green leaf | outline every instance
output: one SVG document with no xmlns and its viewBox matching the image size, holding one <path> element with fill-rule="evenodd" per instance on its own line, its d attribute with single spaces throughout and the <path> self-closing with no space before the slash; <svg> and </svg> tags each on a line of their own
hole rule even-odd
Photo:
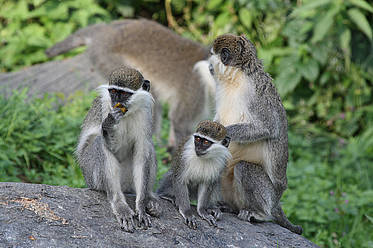
<svg viewBox="0 0 373 248">
<path fill-rule="evenodd" d="M 243 25 L 247 28 L 251 28 L 252 22 L 252 16 L 249 10 L 245 8 L 241 8 L 243 9 L 240 9 L 239 14 L 240 21 L 241 21 Z"/>
<path fill-rule="evenodd" d="M 307 79 L 308 81 L 313 82 L 318 77 L 319 73 L 319 67 L 317 61 L 313 59 L 309 59 L 309 60 L 307 63 L 301 64 L 298 65 L 299 72 L 301 73 L 303 77 Z"/>
<path fill-rule="evenodd" d="M 357 8 L 353 8 L 348 11 L 348 14 L 351 19 L 357 26 L 361 31 L 365 33 L 370 40 L 372 40 L 372 30 L 365 16 Z"/>
<path fill-rule="evenodd" d="M 304 14 L 304 13 L 317 8 L 323 5 L 325 5 L 331 2 L 331 0 L 317 0 L 313 1 L 308 2 L 310 3 L 305 4 L 300 7 L 296 8 L 291 14 L 291 16 L 298 16 Z"/>
<path fill-rule="evenodd" d="M 344 52 L 350 54 L 350 45 L 351 37 L 351 33 L 349 29 L 346 29 L 342 34 L 340 37 L 340 45 Z"/>
<path fill-rule="evenodd" d="M 328 11 L 326 15 L 317 23 L 314 30 L 314 34 L 311 41 L 313 43 L 315 43 L 321 40 L 322 40 L 333 24 L 334 22 L 334 17 L 338 11 L 339 10 L 335 8 L 333 9 Z"/>
<path fill-rule="evenodd" d="M 208 10 L 216 10 L 216 9 L 222 2 L 222 0 L 212 0 L 208 2 L 207 7 Z"/>
<path fill-rule="evenodd" d="M 372 12 L 373 14 L 373 8 L 370 4 L 363 0 L 349 0 L 349 1 L 351 4 L 366 10 Z"/>
<path fill-rule="evenodd" d="M 297 86 L 301 79 L 301 74 L 296 72 L 293 68 L 292 72 L 290 69 L 279 73 L 281 74 L 277 77 L 275 82 L 278 90 L 279 94 L 283 97 L 290 92 L 295 89 L 296 85 Z"/>
<path fill-rule="evenodd" d="M 373 217 L 368 216 L 370 215 L 365 214 L 365 216 L 373 225 Z"/>
</svg>

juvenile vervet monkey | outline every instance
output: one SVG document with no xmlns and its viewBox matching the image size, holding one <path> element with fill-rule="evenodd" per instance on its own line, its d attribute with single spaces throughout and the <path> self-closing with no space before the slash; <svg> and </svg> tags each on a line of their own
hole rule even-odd
<svg viewBox="0 0 373 248">
<path fill-rule="evenodd" d="M 138 20 L 124 20 L 113 22 L 109 24 L 96 24 L 79 30 L 61 42 L 48 49 L 46 53 L 50 57 L 66 52 L 76 47 L 86 45 L 88 55 L 93 65 L 103 76 L 107 77 L 112 69 L 124 64 L 139 69 L 145 77 L 152 82 L 152 94 L 155 99 L 155 133 L 159 135 L 162 108 L 158 100 L 169 104 L 170 131 L 168 144 L 170 148 L 177 148 L 177 143 L 187 136 L 191 134 L 198 122 L 209 115 L 208 101 L 212 101 L 211 106 L 216 105 L 213 101 L 215 83 L 209 72 L 207 61 L 203 61 L 209 56 L 208 49 L 195 42 L 184 38 L 176 34 L 169 29 L 153 21 L 142 19 Z"/>
<path fill-rule="evenodd" d="M 225 202 L 239 212 L 238 218 L 249 221 L 253 218 L 257 220 L 272 220 L 293 232 L 302 234 L 302 227 L 291 224 L 285 215 L 280 205 L 280 199 L 287 186 L 286 172 L 288 159 L 288 143 L 286 114 L 280 98 L 272 82 L 271 76 L 263 70 L 262 62 L 258 59 L 254 45 L 245 37 L 227 34 L 217 37 L 211 50 L 210 69 L 217 83 L 216 94 L 216 113 L 215 120 L 227 127 L 227 134 L 231 139 L 230 151 L 233 157 L 222 177 L 222 195 Z"/>
<path fill-rule="evenodd" d="M 157 199 L 151 190 L 155 181 L 157 166 L 154 148 L 152 141 L 152 116 L 153 98 L 149 92 L 150 84 L 137 70 L 127 67 L 122 67 L 112 72 L 108 85 L 101 85 L 98 89 L 100 94 L 94 101 L 84 121 L 77 148 L 76 155 L 88 187 L 96 190 L 105 191 L 112 208 L 114 214 L 124 230 L 132 233 L 137 226 L 145 228 L 151 227 L 151 220 L 147 212 L 155 217 L 160 213 Z M 136 206 L 135 213 L 128 205 L 123 192 L 136 193 Z"/>
<path fill-rule="evenodd" d="M 226 130 L 224 126 L 219 123 L 210 121 L 203 121 L 198 124 L 196 132 L 181 146 L 173 159 L 171 168 L 165 175 L 158 192 L 161 197 L 174 201 L 186 224 L 191 228 L 197 228 L 196 219 L 191 210 L 190 203 L 190 199 L 197 199 L 197 211 L 199 216 L 211 225 L 216 226 L 216 221 L 220 218 L 221 214 L 220 210 L 215 207 L 218 199 L 219 179 L 222 171 L 231 157 L 228 147 L 230 142 L 230 138 L 226 136 Z"/>
</svg>

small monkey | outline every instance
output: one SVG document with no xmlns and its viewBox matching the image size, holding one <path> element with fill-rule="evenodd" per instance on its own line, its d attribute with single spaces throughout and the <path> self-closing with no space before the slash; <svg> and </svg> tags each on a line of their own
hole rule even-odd
<svg viewBox="0 0 373 248">
<path fill-rule="evenodd" d="M 226 130 L 224 126 L 219 123 L 211 121 L 203 121 L 198 124 L 196 132 L 180 147 L 173 160 L 171 169 L 165 175 L 158 192 L 163 198 L 174 200 L 175 203 L 186 224 L 191 228 L 197 228 L 196 220 L 191 210 L 190 203 L 190 198 L 197 199 L 197 211 L 199 216 L 211 225 L 216 226 L 216 221 L 220 218 L 221 214 L 220 210 L 214 206 L 218 199 L 219 179 L 221 172 L 231 157 L 228 147 L 230 142 L 230 138 L 226 136 Z"/>
<path fill-rule="evenodd" d="M 88 187 L 97 190 L 106 192 L 114 214 L 124 230 L 132 233 L 137 225 L 146 228 L 151 227 L 151 220 L 146 212 L 157 217 L 160 213 L 158 202 L 152 190 L 155 181 L 157 166 L 152 138 L 152 116 L 153 98 L 149 92 L 150 84 L 137 70 L 127 67 L 122 67 L 113 71 L 110 76 L 109 85 L 103 85 L 98 88 L 100 94 L 94 101 L 84 121 L 77 148 L 76 155 Z M 136 193 L 136 208 L 134 212 L 127 203 L 124 193 Z"/>
<path fill-rule="evenodd" d="M 152 82 L 152 94 L 155 99 L 154 127 L 155 133 L 159 135 L 160 129 L 162 107 L 160 102 L 168 103 L 169 107 L 170 131 L 168 145 L 171 152 L 183 138 L 191 134 L 198 122 L 203 119 L 209 117 L 210 106 L 215 106 L 213 100 L 215 83 L 208 70 L 208 49 L 197 43 L 177 35 L 169 29 L 153 21 L 141 19 L 137 20 L 122 20 L 113 22 L 109 24 L 95 24 L 79 30 L 64 40 L 45 51 L 49 58 L 83 45 L 87 46 L 86 53 L 89 57 L 92 64 L 104 77 L 108 77 L 111 70 L 119 65 L 127 65 L 139 69 L 145 77 Z"/>
<path fill-rule="evenodd" d="M 212 46 L 209 68 L 217 83 L 216 94 L 216 111 L 215 120 L 226 126 L 228 135 L 232 141 L 229 149 L 233 157 L 223 175 L 221 180 L 222 188 L 222 197 L 226 203 L 239 212 L 238 217 L 248 221 L 253 219 L 260 220 L 272 220 L 293 232 L 301 234 L 302 228 L 289 222 L 280 205 L 280 199 L 287 186 L 286 172 L 288 159 L 288 144 L 286 112 L 269 74 L 264 71 L 262 62 L 258 59 L 254 45 L 245 37 L 226 34 L 216 38 Z"/>
</svg>

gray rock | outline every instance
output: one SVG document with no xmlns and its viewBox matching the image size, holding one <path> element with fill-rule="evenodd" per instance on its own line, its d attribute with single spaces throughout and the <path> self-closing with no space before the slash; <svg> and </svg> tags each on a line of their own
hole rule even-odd
<svg viewBox="0 0 373 248">
<path fill-rule="evenodd" d="M 164 212 L 160 218 L 153 218 L 153 227 L 147 230 L 137 230 L 133 233 L 125 233 L 116 221 L 104 194 L 88 189 L 71 188 L 66 186 L 55 186 L 18 183 L 0 183 L 0 247 L 158 247 L 290 247 L 318 247 L 302 236 L 295 234 L 273 223 L 264 223 L 252 224 L 241 221 L 232 214 L 224 213 L 222 220 L 218 222 L 219 228 L 210 227 L 206 222 L 199 219 L 199 225 L 197 230 L 192 230 L 187 227 L 173 205 L 167 201 L 161 200 L 161 206 Z M 134 202 L 134 196 L 129 195 L 128 199 L 133 208 Z"/>
<path fill-rule="evenodd" d="M 72 58 L 56 61 L 52 61 L 27 67 L 15 72 L 5 73 L 0 73 L 0 92 L 8 96 L 11 94 L 12 90 L 18 89 L 19 90 L 25 87 L 29 89 L 28 93 L 31 95 L 41 96 L 45 93 L 58 92 L 68 96 L 79 90 L 87 92 L 95 88 L 101 84 L 106 84 L 106 80 L 94 69 L 86 53 L 83 53 Z"/>
</svg>

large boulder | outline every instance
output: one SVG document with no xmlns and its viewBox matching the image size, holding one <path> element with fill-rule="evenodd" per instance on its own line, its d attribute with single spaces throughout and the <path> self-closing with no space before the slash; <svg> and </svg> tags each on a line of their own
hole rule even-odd
<svg viewBox="0 0 373 248">
<path fill-rule="evenodd" d="M 172 204 L 162 199 L 160 203 L 164 214 L 159 218 L 153 218 L 153 227 L 146 230 L 137 230 L 133 233 L 126 233 L 119 226 L 103 193 L 87 189 L 72 188 L 65 186 L 54 186 L 34 184 L 14 183 L 0 183 L 0 247 L 155 247 L 159 248 L 164 247 L 300 247 L 304 248 L 317 246 L 301 236 L 293 233 L 273 223 L 265 223 L 251 224 L 240 220 L 234 215 L 224 213 L 218 228 L 210 227 L 206 222 L 199 219 L 199 225 L 197 230 L 191 230 L 184 224 L 180 215 Z M 128 195 L 127 198 L 132 208 L 134 204 L 134 195 Z"/>
</svg>

